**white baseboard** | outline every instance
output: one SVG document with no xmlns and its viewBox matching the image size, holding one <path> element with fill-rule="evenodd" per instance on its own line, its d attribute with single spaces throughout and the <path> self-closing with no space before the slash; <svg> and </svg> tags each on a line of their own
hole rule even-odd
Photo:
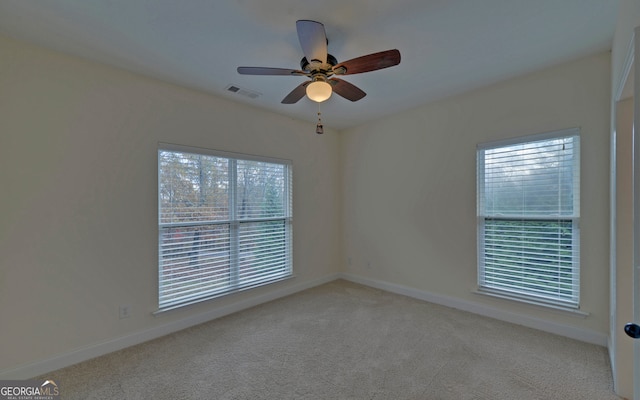
<svg viewBox="0 0 640 400">
<path fill-rule="evenodd" d="M 581 341 L 606 347 L 608 343 L 608 335 L 596 331 L 563 324 L 516 313 L 502 310 L 479 303 L 428 292 L 409 287 L 347 273 L 343 273 L 338 276 L 346 280 L 390 292 L 449 307 L 512 323 L 574 339 Z"/>
<path fill-rule="evenodd" d="M 204 313 L 192 316 L 149 329 L 124 336 L 78 348 L 49 358 L 13 368 L 0 371 L 0 380 L 22 380 L 41 375 L 84 361 L 151 340 L 206 322 L 274 300 L 317 286 L 339 279 L 339 274 L 333 274 L 325 277 L 278 289 L 265 294 L 253 297 L 222 307 L 217 308 Z"/>
<path fill-rule="evenodd" d="M 27 379 L 135 345 L 157 338 L 252 307 L 339 279 L 344 279 L 352 282 L 430 302 L 517 324 L 598 345 L 606 346 L 608 342 L 607 335 L 594 331 L 561 324 L 497 309 L 478 303 L 432 293 L 404 286 L 346 273 L 339 273 L 276 290 L 265 294 L 253 297 L 222 307 L 149 329 L 82 347 L 39 361 L 0 371 L 0 380 Z"/>
</svg>

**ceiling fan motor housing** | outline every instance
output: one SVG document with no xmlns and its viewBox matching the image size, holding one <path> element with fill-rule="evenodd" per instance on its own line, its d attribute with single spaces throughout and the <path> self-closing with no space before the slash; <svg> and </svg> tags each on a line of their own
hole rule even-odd
<svg viewBox="0 0 640 400">
<path fill-rule="evenodd" d="M 327 54 L 327 62 L 324 64 L 317 60 L 313 60 L 309 62 L 306 57 L 303 57 L 300 62 L 300 66 L 302 71 L 313 71 L 320 70 L 324 72 L 329 72 L 333 66 L 334 66 L 338 63 L 336 58 L 332 54 Z"/>
</svg>

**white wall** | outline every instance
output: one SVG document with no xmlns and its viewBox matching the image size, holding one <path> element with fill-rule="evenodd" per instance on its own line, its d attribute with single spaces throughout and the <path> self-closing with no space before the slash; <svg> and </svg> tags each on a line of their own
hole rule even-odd
<svg viewBox="0 0 640 400">
<path fill-rule="evenodd" d="M 342 261 L 347 272 L 362 281 L 383 282 L 447 302 L 471 309 L 482 307 L 490 315 L 545 325 L 560 331 L 584 333 L 604 345 L 608 332 L 609 277 L 608 262 L 608 227 L 610 56 L 607 52 L 414 109 L 342 133 L 344 257 Z M 477 285 L 476 246 L 476 144 L 488 141 L 562 129 L 570 127 L 581 127 L 581 309 L 590 315 L 584 318 L 542 308 L 473 294 Z"/>
<path fill-rule="evenodd" d="M 4 378 L 28 378 L 24 374 L 44 372 L 42 368 L 55 367 L 128 344 L 317 283 L 337 273 L 339 245 L 339 166 L 337 133 L 327 128 L 322 136 L 314 134 L 314 126 L 210 96 L 0 37 L 0 376 Z M 167 142 L 293 160 L 294 204 L 294 279 L 154 317 L 151 313 L 157 309 L 157 142 Z M 133 315 L 130 319 L 118 320 L 119 304 L 130 304 Z"/>
</svg>

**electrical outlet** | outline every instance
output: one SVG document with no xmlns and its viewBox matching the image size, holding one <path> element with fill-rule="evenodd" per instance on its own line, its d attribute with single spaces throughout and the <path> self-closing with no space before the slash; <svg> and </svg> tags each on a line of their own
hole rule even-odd
<svg viewBox="0 0 640 400">
<path fill-rule="evenodd" d="M 123 319 L 128 318 L 131 316 L 131 306 L 129 305 L 120 305 L 119 310 L 119 319 Z"/>
</svg>

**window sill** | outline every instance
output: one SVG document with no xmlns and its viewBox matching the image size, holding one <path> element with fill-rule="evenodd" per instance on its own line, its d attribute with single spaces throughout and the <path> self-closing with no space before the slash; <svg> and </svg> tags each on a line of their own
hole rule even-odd
<svg viewBox="0 0 640 400">
<path fill-rule="evenodd" d="M 487 290 L 478 288 L 472 292 L 475 294 L 492 297 L 533 306 L 562 313 L 581 318 L 586 318 L 591 314 L 579 309 L 561 305 L 548 303 L 531 299 L 527 299 L 509 295 L 504 293 Z"/>
<path fill-rule="evenodd" d="M 295 278 L 295 274 L 288 274 L 269 280 L 261 282 L 257 284 L 228 290 L 217 293 L 210 296 L 206 296 L 193 299 L 193 300 L 177 304 L 166 306 L 168 307 L 160 308 L 150 314 L 155 316 L 159 316 L 171 311 L 188 308 L 190 306 L 232 295 L 238 293 L 280 282 Z"/>
</svg>

